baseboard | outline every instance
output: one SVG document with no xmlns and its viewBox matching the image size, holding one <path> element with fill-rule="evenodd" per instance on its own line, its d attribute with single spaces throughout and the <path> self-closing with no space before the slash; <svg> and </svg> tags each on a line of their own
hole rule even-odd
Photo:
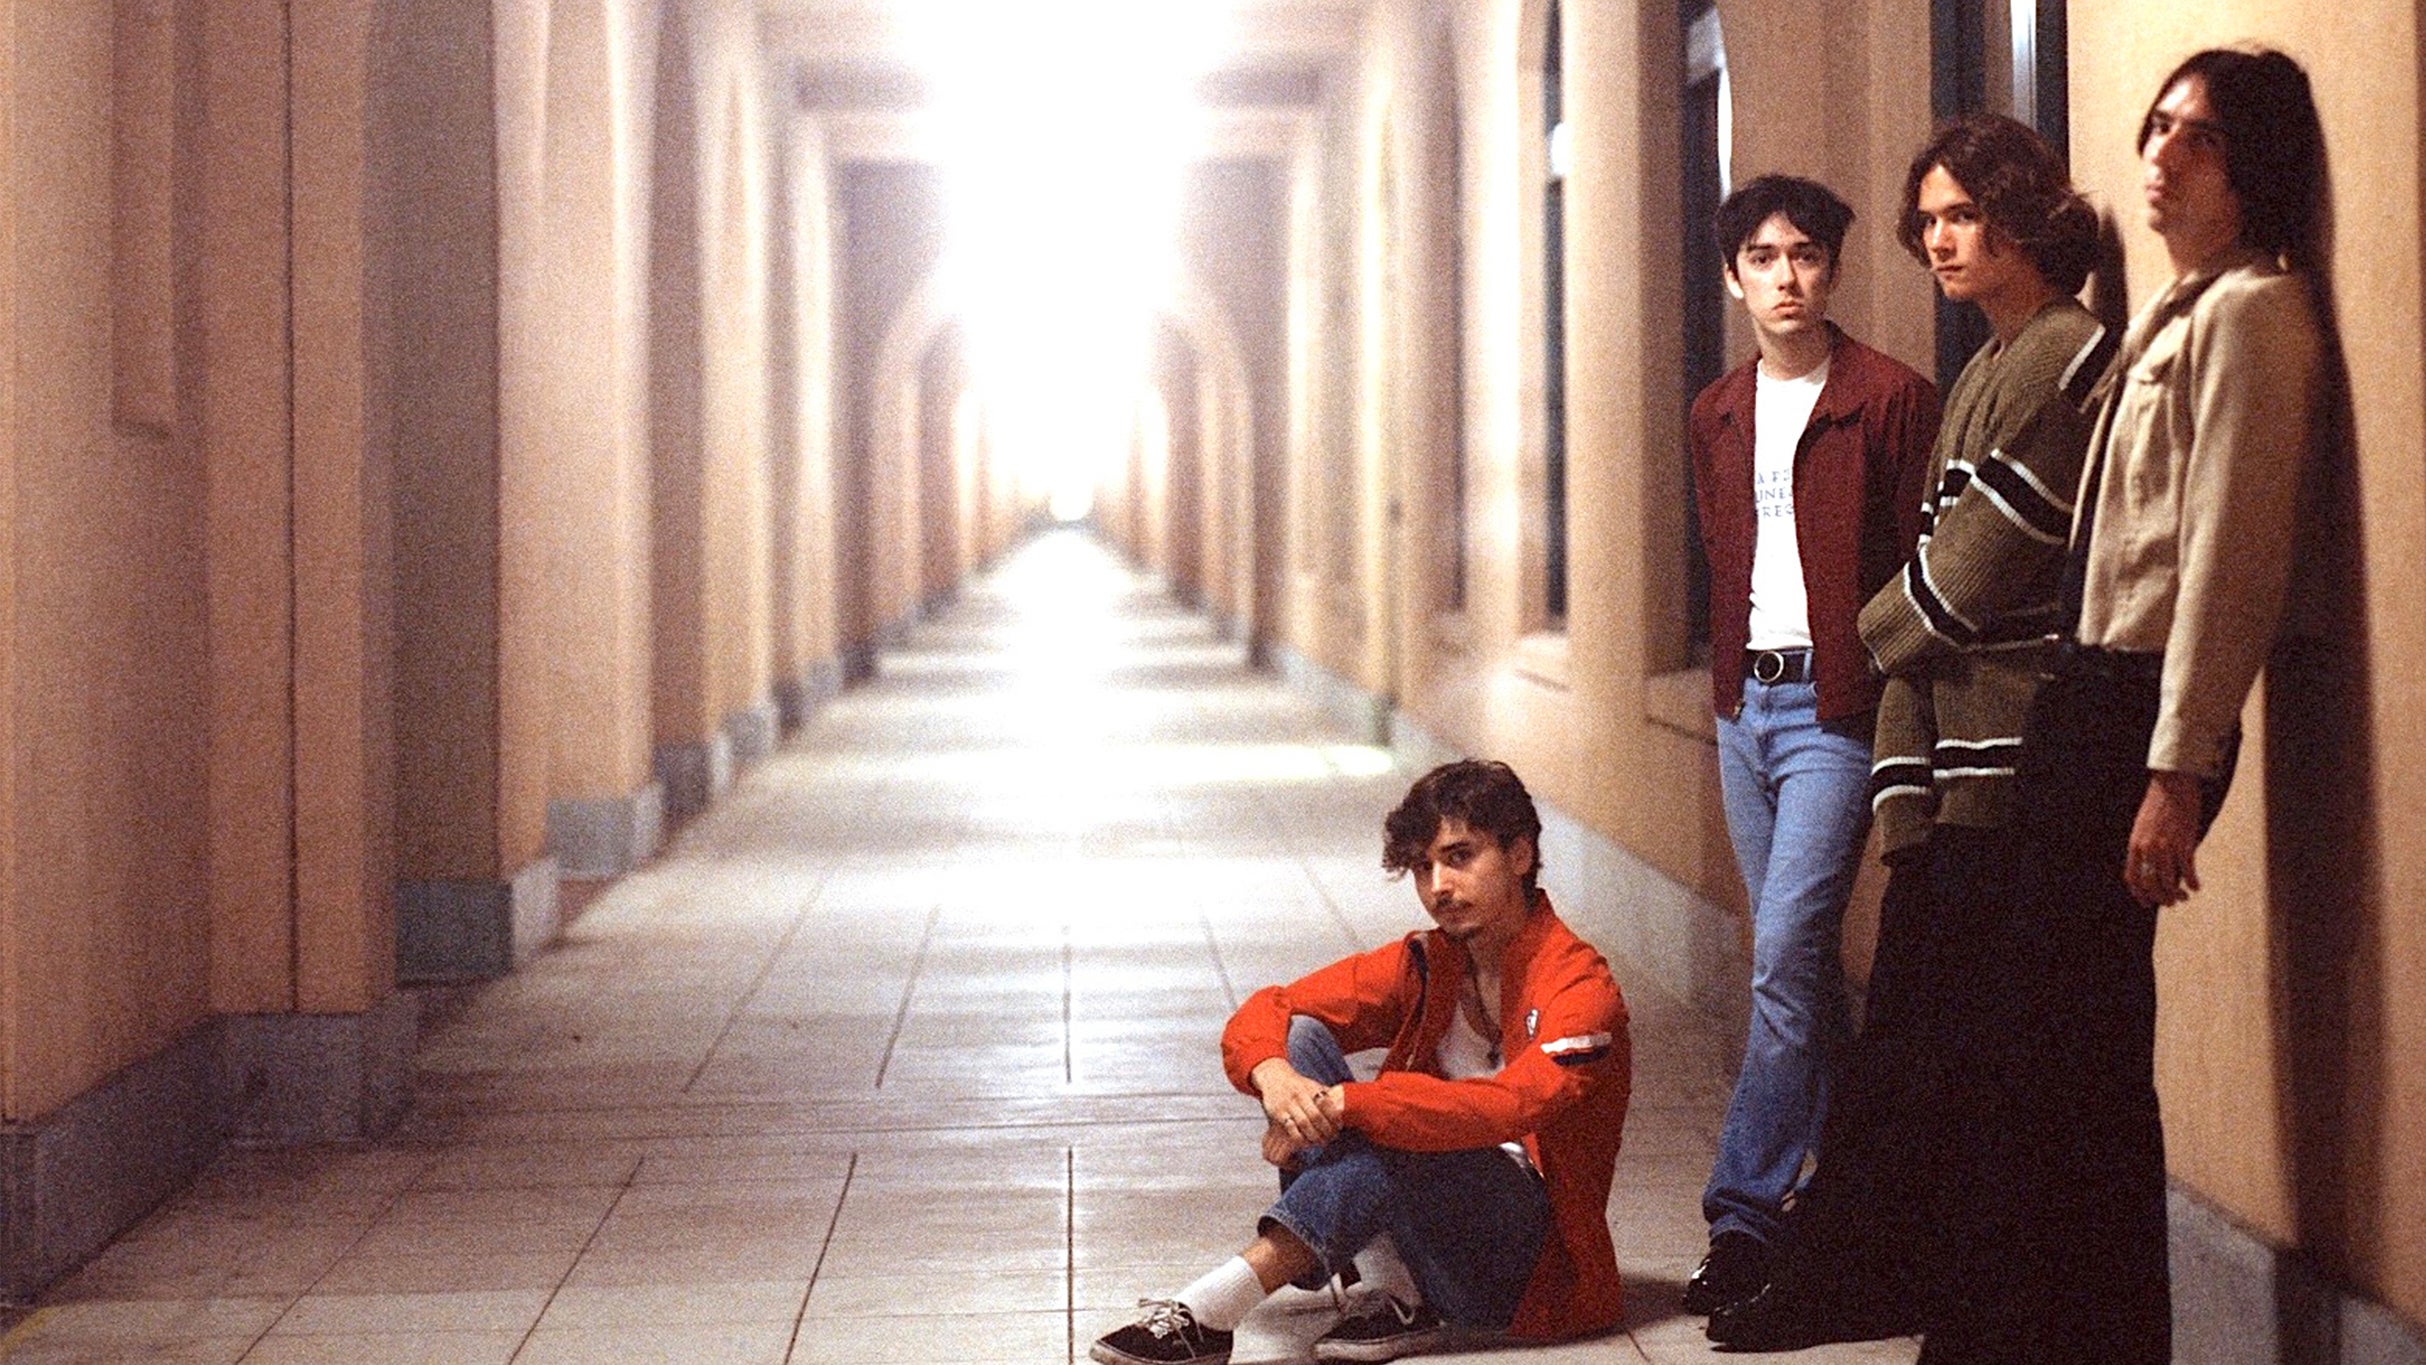
<svg viewBox="0 0 2426 1365">
<path fill-rule="evenodd" d="M 1390 744 L 1394 710 L 1388 702 L 1285 645 L 1273 645 L 1269 654 L 1270 664 L 1290 687 L 1313 702 L 1320 710 L 1347 730 L 1356 742 L 1386 746 Z"/>
<path fill-rule="evenodd" d="M 877 672 L 879 648 L 875 642 L 871 641 L 848 646 L 841 657 L 845 685 L 863 683 L 875 677 Z"/>
<path fill-rule="evenodd" d="M 563 879 L 598 880 L 625 875 L 653 856 L 662 843 L 667 801 L 664 786 L 653 781 L 631 795 L 619 798 L 553 799 L 548 804 L 548 848 Z"/>
<path fill-rule="evenodd" d="M 774 690 L 781 732 L 786 735 L 798 731 L 826 704 L 841 694 L 844 688 L 845 664 L 840 656 L 816 661 L 799 678 L 780 681 Z"/>
<path fill-rule="evenodd" d="M 2332 1283 L 2300 1255 L 2275 1247 L 2187 1188 L 2176 1183 L 2168 1194 L 2170 1257 L 2176 1359 L 2207 1365 L 2426 1365 L 2426 1334 L 2379 1304 Z"/>
<path fill-rule="evenodd" d="M 393 1128 L 409 1103 L 418 1018 L 417 997 L 399 991 L 364 1014 L 219 1017 L 196 1027 L 160 1051 L 118 1072 L 54 1111 L 30 1122 L 0 1126 L 0 1299 L 24 1301 L 98 1254 L 109 1242 L 192 1182 L 228 1142 L 282 1145 L 371 1141 Z"/>
<path fill-rule="evenodd" d="M 0 1299 L 23 1300 L 98 1253 L 108 1242 L 190 1182 L 218 1152 L 226 1132 L 219 1077 L 219 1028 L 214 1023 L 197 1028 L 157 1054 L 136 1063 L 37 1121 L 0 1127 Z"/>
</svg>

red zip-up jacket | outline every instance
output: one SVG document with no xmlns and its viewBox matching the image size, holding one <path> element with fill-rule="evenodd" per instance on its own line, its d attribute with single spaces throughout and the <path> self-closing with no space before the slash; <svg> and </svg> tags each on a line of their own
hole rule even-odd
<svg viewBox="0 0 2426 1365">
<path fill-rule="evenodd" d="M 1830 324 L 1833 341 L 1828 375 L 1797 449 L 1793 483 L 1797 543 L 1805 582 L 1820 721 L 1848 719 L 1875 708 L 1883 682 L 1872 670 L 1856 626 L 1860 609 L 1909 559 L 1921 528 L 1931 455 L 1941 414 L 1939 396 L 1930 381 L 1896 360 L 1852 339 Z M 1697 508 L 1710 572 L 1711 671 L 1715 712 L 1731 719 L 1741 708 L 1757 518 L 1753 495 L 1756 358 L 1705 387 L 1692 406 L 1689 429 Z"/>
<path fill-rule="evenodd" d="M 1345 1085 L 1345 1124 L 1380 1145 L 1415 1151 L 1465 1150 L 1520 1140 L 1544 1179 L 1552 1225 L 1509 1329 L 1514 1335 L 1538 1341 L 1613 1329 L 1622 1319 L 1622 1290 L 1605 1214 L 1630 1091 L 1631 1063 L 1627 1008 L 1602 956 L 1565 926 L 1539 891 L 1534 908 L 1505 953 L 1500 970 L 1501 1071 L 1489 1076 L 1450 1081 L 1438 1075 L 1438 1045 L 1455 1017 L 1467 963 L 1463 947 L 1438 931 L 1418 931 L 1395 943 L 1347 958 L 1284 986 L 1265 987 L 1244 1001 L 1223 1032 L 1225 1072 L 1240 1090 L 1254 1095 L 1250 1074 L 1263 1061 L 1285 1056 L 1290 1017 L 1304 1014 L 1324 1023 L 1347 1052 L 1388 1046 L 1382 1072 L 1372 1081 Z"/>
</svg>

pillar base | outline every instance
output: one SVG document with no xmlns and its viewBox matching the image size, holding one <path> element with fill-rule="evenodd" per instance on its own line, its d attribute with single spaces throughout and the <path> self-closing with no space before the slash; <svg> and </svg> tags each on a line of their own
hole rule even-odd
<svg viewBox="0 0 2426 1365">
<path fill-rule="evenodd" d="M 398 978 L 405 984 L 459 983 L 502 976 L 555 941 L 561 929 L 557 865 L 553 859 L 540 859 L 510 881 L 417 881 L 399 883 L 397 910 Z"/>
<path fill-rule="evenodd" d="M 2377 1303 L 2333 1285 L 2298 1254 L 2277 1248 L 2239 1225 L 2195 1193 L 2177 1184 L 2168 1191 L 2168 1213 L 2175 1358 L 2219 1365 L 2426 1365 L 2426 1334 Z"/>
<path fill-rule="evenodd" d="M 664 793 L 665 817 L 669 825 L 678 826 L 706 811 L 731 785 L 734 773 L 734 755 L 731 740 L 720 732 L 704 739 L 659 745 L 655 751 L 654 761 L 658 782 Z"/>
<path fill-rule="evenodd" d="M 221 1063 L 229 1139 L 238 1142 L 278 1146 L 370 1140 L 393 1128 L 410 1101 L 413 1058 L 418 1034 L 418 997 L 399 991 L 366 1013 L 341 1015 L 280 1014 L 227 1016 L 221 1019 Z"/>
<path fill-rule="evenodd" d="M 844 686 L 844 662 L 838 655 L 810 665 L 799 679 L 779 681 L 774 692 L 782 734 L 791 734 L 803 727 L 823 705 L 840 695 Z"/>
<path fill-rule="evenodd" d="M 228 1142 L 286 1145 L 374 1140 L 395 1125 L 409 1103 L 418 1018 L 417 997 L 401 991 L 363 1014 L 238 1016 L 213 1019 L 36 1121 L 0 1126 L 0 1299 L 23 1302 L 98 1254 L 107 1244 L 194 1180 Z"/>
<path fill-rule="evenodd" d="M 781 719 L 778 704 L 770 698 L 726 715 L 721 731 L 728 744 L 734 769 L 743 772 L 773 752 L 779 742 Z"/>
<path fill-rule="evenodd" d="M 1273 665 L 1290 687 L 1311 700 L 1326 714 L 1351 733 L 1353 742 L 1389 746 L 1394 709 L 1387 700 L 1336 674 L 1292 648 L 1276 647 L 1271 654 Z"/>
<path fill-rule="evenodd" d="M 548 846 L 562 879 L 599 880 L 625 875 L 653 856 L 662 843 L 666 817 L 666 795 L 660 783 L 652 782 L 626 798 L 552 799 L 548 807 Z"/>
</svg>

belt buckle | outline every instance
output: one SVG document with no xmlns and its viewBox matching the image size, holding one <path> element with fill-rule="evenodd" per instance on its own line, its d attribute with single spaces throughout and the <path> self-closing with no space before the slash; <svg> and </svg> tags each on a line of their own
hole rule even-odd
<svg viewBox="0 0 2426 1365">
<path fill-rule="evenodd" d="M 1762 650 L 1755 653 L 1752 671 L 1754 679 L 1764 685 L 1775 685 L 1785 677 L 1787 670 L 1786 658 L 1781 652 L 1773 650 Z"/>
</svg>

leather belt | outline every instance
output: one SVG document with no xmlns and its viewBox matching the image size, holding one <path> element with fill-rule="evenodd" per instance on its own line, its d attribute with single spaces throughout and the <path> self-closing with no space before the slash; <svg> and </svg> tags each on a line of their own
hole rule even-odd
<svg viewBox="0 0 2426 1365">
<path fill-rule="evenodd" d="M 2162 679 L 2164 656 L 2161 652 L 2122 651 L 2068 642 L 2061 649 L 2061 664 L 2064 671 L 2074 676 L 2088 677 L 2146 685 L 2159 685 Z"/>
<path fill-rule="evenodd" d="M 1812 651 L 1808 647 L 1779 650 L 1745 650 L 1745 667 L 1747 674 L 1756 682 L 1766 685 L 1809 682 L 1811 678 Z"/>
</svg>

